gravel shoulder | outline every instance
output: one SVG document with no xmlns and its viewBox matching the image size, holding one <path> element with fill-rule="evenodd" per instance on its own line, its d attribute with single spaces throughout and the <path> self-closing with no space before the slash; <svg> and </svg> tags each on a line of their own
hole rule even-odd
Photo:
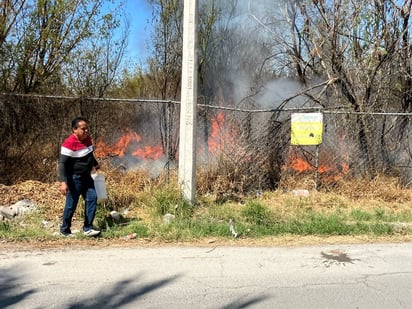
<svg viewBox="0 0 412 309">
<path fill-rule="evenodd" d="M 269 237 L 254 239 L 230 239 L 208 238 L 193 241 L 169 242 L 146 239 L 134 239 L 126 240 L 121 238 L 117 239 L 105 239 L 104 237 L 89 239 L 64 239 L 40 240 L 27 239 L 21 240 L 4 240 L 0 239 L 0 250 L 6 250 L 29 251 L 36 250 L 87 249 L 85 248 L 96 249 L 110 247 L 145 247 L 149 248 L 154 247 L 209 247 L 211 248 L 220 247 L 290 247 L 309 246 L 331 244 L 356 244 L 379 243 L 407 243 L 412 242 L 412 235 L 403 235 L 387 237 L 375 237 L 363 236 L 291 236 Z"/>
</svg>

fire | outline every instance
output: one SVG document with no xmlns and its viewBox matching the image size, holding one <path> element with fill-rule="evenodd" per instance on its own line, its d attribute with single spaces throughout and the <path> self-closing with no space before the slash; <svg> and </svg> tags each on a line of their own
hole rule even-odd
<svg viewBox="0 0 412 309">
<path fill-rule="evenodd" d="M 163 155 L 163 150 L 161 146 L 154 146 L 146 145 L 142 147 L 136 147 L 141 143 L 142 139 L 139 134 L 128 129 L 123 131 L 124 132 L 115 144 L 111 145 L 106 143 L 101 139 L 98 140 L 96 144 L 95 155 L 98 158 L 102 158 L 107 156 L 116 157 L 123 157 L 127 154 L 130 154 L 132 156 L 147 160 L 149 159 L 154 160 L 160 159 Z"/>
<path fill-rule="evenodd" d="M 117 143 L 113 145 L 109 145 L 105 143 L 102 139 L 99 139 L 96 145 L 95 155 L 99 158 L 107 156 L 114 156 L 123 157 L 128 147 L 131 142 L 141 142 L 141 137 L 137 133 L 129 130 L 125 130 L 124 134 L 120 138 Z"/>
<path fill-rule="evenodd" d="M 133 156 L 138 156 L 142 158 L 143 159 L 147 159 L 156 160 L 160 159 L 163 155 L 163 150 L 161 146 L 145 146 L 142 148 L 138 149 L 133 152 L 132 153 Z"/>
<path fill-rule="evenodd" d="M 299 158 L 293 159 L 292 160 L 292 161 L 288 167 L 296 171 L 301 172 L 314 170 L 314 167 L 311 165 L 305 160 Z"/>
<path fill-rule="evenodd" d="M 210 134 L 208 138 L 208 152 L 213 153 L 221 152 L 227 147 L 234 144 L 234 140 L 237 134 L 236 129 L 232 126 L 226 124 L 224 114 L 223 112 L 219 112 L 216 116 L 211 118 L 211 130 Z"/>
<path fill-rule="evenodd" d="M 141 136 L 132 130 L 126 129 L 115 144 L 109 144 L 101 139 L 97 141 L 96 145 L 95 154 L 96 158 L 101 158 L 109 156 L 112 157 L 123 157 L 127 154 L 145 160 L 157 160 L 164 156 L 164 151 L 162 145 L 145 145 L 141 146 L 142 142 Z M 229 133 L 230 129 L 225 126 L 227 126 L 225 122 L 224 113 L 220 112 L 216 114 L 216 116 L 211 118 L 211 130 L 207 142 L 208 152 L 215 153 L 223 151 L 233 138 L 234 132 Z"/>
<path fill-rule="evenodd" d="M 211 120 L 212 128 L 211 133 L 208 139 L 208 149 L 210 152 L 214 152 L 222 150 L 224 141 L 221 132 L 224 127 L 224 117 L 223 113 L 218 113 L 215 117 L 211 118 Z"/>
<path fill-rule="evenodd" d="M 334 162 L 328 165 L 324 164 L 319 164 L 317 170 L 319 174 L 323 174 L 331 180 L 335 181 L 341 178 L 341 176 L 347 174 L 349 171 L 349 165 L 343 162 L 339 163 Z M 290 169 L 301 173 L 306 172 L 311 172 L 315 171 L 316 167 L 315 165 L 310 163 L 305 159 L 300 157 L 292 151 L 289 158 L 288 163 L 284 166 L 283 170 Z"/>
</svg>

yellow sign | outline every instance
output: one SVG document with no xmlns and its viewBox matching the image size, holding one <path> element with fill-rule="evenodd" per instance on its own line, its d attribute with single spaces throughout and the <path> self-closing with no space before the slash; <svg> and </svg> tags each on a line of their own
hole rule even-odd
<svg viewBox="0 0 412 309">
<path fill-rule="evenodd" d="M 322 113 L 295 113 L 291 115 L 291 145 L 318 145 L 322 143 L 323 123 L 323 117 Z"/>
</svg>

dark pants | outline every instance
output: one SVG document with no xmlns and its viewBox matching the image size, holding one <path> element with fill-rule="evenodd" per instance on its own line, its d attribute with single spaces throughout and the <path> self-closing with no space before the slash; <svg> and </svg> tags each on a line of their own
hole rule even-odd
<svg viewBox="0 0 412 309">
<path fill-rule="evenodd" d="M 62 233 L 71 233 L 71 226 L 72 218 L 76 210 L 80 195 L 82 196 L 85 202 L 84 221 L 83 227 L 83 231 L 87 231 L 93 227 L 93 223 L 95 216 L 97 204 L 97 197 L 94 185 L 94 181 L 90 175 L 84 176 L 73 175 L 72 177 L 69 177 L 67 182 L 69 189 L 69 191 L 66 197 L 65 208 L 64 208 L 62 225 L 60 229 Z"/>
</svg>

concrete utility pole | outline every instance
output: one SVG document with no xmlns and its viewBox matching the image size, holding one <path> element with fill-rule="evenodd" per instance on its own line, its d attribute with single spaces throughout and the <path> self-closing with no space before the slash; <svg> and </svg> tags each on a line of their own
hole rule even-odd
<svg viewBox="0 0 412 309">
<path fill-rule="evenodd" d="M 195 204 L 196 184 L 196 113 L 198 76 L 197 71 L 198 64 L 197 49 L 197 21 L 198 17 L 197 10 L 197 6 L 198 0 L 184 0 L 183 41 L 182 86 L 181 95 L 180 126 L 179 163 L 178 177 L 185 200 L 186 199 Z"/>
</svg>

